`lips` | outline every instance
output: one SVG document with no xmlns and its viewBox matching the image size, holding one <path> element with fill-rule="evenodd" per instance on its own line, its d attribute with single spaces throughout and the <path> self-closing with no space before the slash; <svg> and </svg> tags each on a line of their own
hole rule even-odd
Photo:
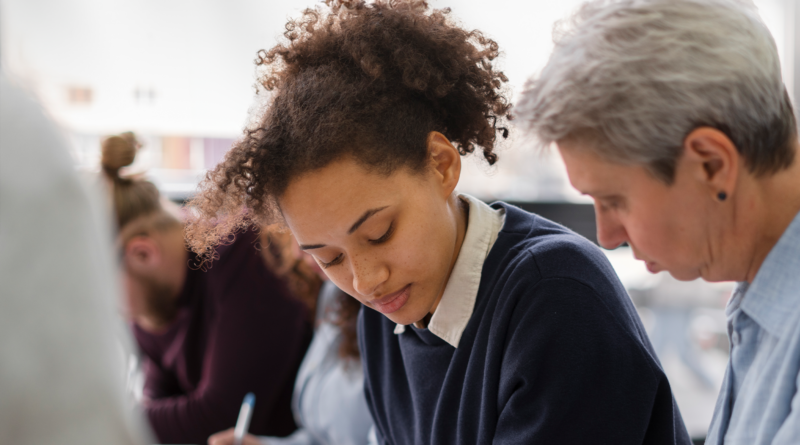
<svg viewBox="0 0 800 445">
<path fill-rule="evenodd" d="M 645 261 L 646 266 L 649 272 L 650 272 L 654 274 L 659 272 L 662 270 L 655 262 L 649 261 Z"/>
<path fill-rule="evenodd" d="M 637 249 L 633 249 L 633 255 L 635 259 L 644 262 L 649 272 L 655 274 L 663 270 L 656 262 L 644 259 L 636 250 Z"/>
<path fill-rule="evenodd" d="M 384 314 L 390 314 L 400 309 L 408 300 L 410 293 L 410 284 L 398 291 L 367 302 L 374 309 Z"/>
</svg>

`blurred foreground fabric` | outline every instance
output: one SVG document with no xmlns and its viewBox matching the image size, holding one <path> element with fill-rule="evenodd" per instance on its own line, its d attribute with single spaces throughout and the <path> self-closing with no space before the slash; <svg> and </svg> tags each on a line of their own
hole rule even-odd
<svg viewBox="0 0 800 445">
<path fill-rule="evenodd" d="M 111 234 L 99 209 L 79 180 L 60 135 L 35 101 L 0 73 L 0 443 L 20 445 L 35 444 L 117 444 L 124 445 L 149 443 L 149 437 L 125 396 L 123 362 L 119 339 L 123 332 L 115 309 L 118 293 L 111 251 Z"/>
</svg>

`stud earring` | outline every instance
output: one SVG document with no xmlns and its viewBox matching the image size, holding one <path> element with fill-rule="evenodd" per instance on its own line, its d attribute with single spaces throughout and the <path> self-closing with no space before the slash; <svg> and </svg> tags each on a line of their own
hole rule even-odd
<svg viewBox="0 0 800 445">
<path fill-rule="evenodd" d="M 720 201 L 724 201 L 727 199 L 727 195 L 724 191 L 720 191 L 717 196 L 719 200 Z"/>
</svg>

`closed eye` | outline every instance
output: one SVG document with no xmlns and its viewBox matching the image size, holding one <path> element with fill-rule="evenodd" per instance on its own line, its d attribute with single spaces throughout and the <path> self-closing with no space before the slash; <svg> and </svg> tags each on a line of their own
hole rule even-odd
<svg viewBox="0 0 800 445">
<path fill-rule="evenodd" d="M 601 206 L 602 210 L 613 210 L 617 208 L 617 203 L 613 202 L 603 202 L 605 203 L 601 203 Z"/>
<path fill-rule="evenodd" d="M 389 240 L 394 231 L 394 223 L 391 223 L 387 231 L 380 238 L 373 240 L 367 240 L 371 244 L 376 245 L 384 243 Z M 343 260 L 343 254 L 340 254 L 330 262 L 319 261 L 320 266 L 324 269 L 340 264 Z"/>
<path fill-rule="evenodd" d="M 623 203 L 621 199 L 616 197 L 609 198 L 602 198 L 598 199 L 599 206 L 602 211 L 617 210 L 621 208 Z"/>
<path fill-rule="evenodd" d="M 331 261 L 327 263 L 322 261 L 319 261 L 320 266 L 324 269 L 326 269 L 329 267 L 334 266 L 340 264 L 343 260 L 343 254 L 339 254 L 338 256 Z"/>
<path fill-rule="evenodd" d="M 390 238 L 393 233 L 394 229 L 394 223 L 392 222 L 387 230 L 384 235 L 383 235 L 379 238 L 375 240 L 369 240 L 370 243 L 375 245 L 384 243 L 385 242 Z"/>
</svg>

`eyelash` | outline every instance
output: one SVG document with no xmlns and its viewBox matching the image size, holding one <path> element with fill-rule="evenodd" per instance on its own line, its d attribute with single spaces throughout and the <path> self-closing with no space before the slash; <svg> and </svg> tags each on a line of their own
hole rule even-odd
<svg viewBox="0 0 800 445">
<path fill-rule="evenodd" d="M 602 210 L 616 210 L 619 208 L 620 204 L 617 200 L 613 200 L 606 203 L 601 203 L 601 206 Z"/>
<path fill-rule="evenodd" d="M 374 245 L 382 244 L 388 240 L 392 234 L 394 230 L 394 223 L 392 222 L 389 227 L 385 234 L 383 235 L 379 238 L 375 240 L 369 240 L 370 243 Z"/>
<path fill-rule="evenodd" d="M 319 262 L 320 266 L 324 269 L 326 269 L 332 266 L 334 266 L 342 262 L 343 256 L 342 254 L 339 254 L 335 259 L 328 263 L 325 263 L 321 261 Z"/>
<path fill-rule="evenodd" d="M 368 240 L 368 242 L 374 245 L 378 245 L 386 242 L 390 238 L 393 233 L 394 229 L 394 223 L 391 223 L 386 233 L 379 238 L 375 240 Z M 320 266 L 324 269 L 337 265 L 341 263 L 343 259 L 343 255 L 339 254 L 335 259 L 328 263 L 320 262 Z"/>
</svg>

